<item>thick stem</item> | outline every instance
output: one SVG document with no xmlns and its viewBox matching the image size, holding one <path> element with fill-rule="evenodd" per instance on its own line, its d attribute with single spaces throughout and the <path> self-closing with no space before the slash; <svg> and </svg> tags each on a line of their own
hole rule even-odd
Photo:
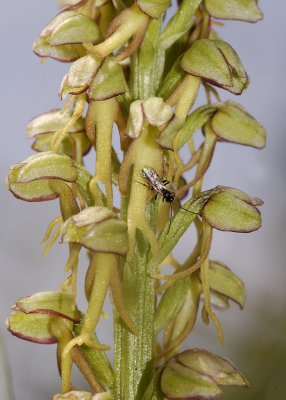
<svg viewBox="0 0 286 400">
<path fill-rule="evenodd" d="M 137 305 L 136 310 L 132 313 L 137 325 L 137 336 L 131 334 L 116 314 L 114 323 L 115 327 L 115 400 L 141 400 L 148 384 L 154 375 L 154 358 L 155 338 L 153 329 L 154 323 L 155 297 L 155 286 L 154 281 L 150 276 L 151 271 L 148 270 L 146 263 L 143 265 L 137 264 L 133 274 L 133 283 L 136 288 L 136 295 L 137 299 L 132 299 Z"/>
<path fill-rule="evenodd" d="M 154 327 L 155 299 L 155 280 L 151 278 L 154 268 L 148 262 L 148 253 L 150 253 L 150 247 L 147 240 L 140 231 L 137 231 L 136 240 L 137 244 L 132 262 L 125 263 L 123 273 L 123 281 L 126 305 L 129 312 L 136 324 L 137 330 L 137 336 L 133 335 L 122 321 L 116 311 L 114 314 L 114 340 L 115 344 L 114 365 L 115 380 L 114 383 L 114 400 L 141 400 L 146 389 L 155 372 L 154 361 L 155 342 Z M 127 204 L 122 201 L 122 215 L 126 214 Z M 156 219 L 153 215 L 151 219 Z M 155 221 L 150 220 L 150 224 Z"/>
</svg>

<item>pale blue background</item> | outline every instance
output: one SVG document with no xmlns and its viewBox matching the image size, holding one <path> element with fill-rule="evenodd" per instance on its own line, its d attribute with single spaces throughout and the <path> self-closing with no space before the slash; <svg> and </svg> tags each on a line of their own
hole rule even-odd
<svg viewBox="0 0 286 400">
<path fill-rule="evenodd" d="M 200 324 L 188 343 L 188 347 L 201 346 L 233 359 L 246 373 L 252 358 L 261 357 L 261 365 L 269 370 L 273 367 L 267 364 L 270 357 L 251 352 L 246 363 L 248 335 L 257 335 L 255 340 L 263 345 L 265 339 L 286 345 L 281 325 L 275 315 L 285 318 L 285 251 L 286 247 L 285 238 L 286 209 L 285 202 L 285 81 L 286 66 L 285 47 L 285 20 L 286 4 L 284 0 L 270 1 L 263 0 L 259 3 L 265 14 L 265 20 L 255 25 L 236 22 L 228 23 L 219 32 L 239 53 L 251 78 L 250 86 L 239 100 L 268 130 L 268 146 L 262 151 L 235 145 L 220 144 L 204 186 L 208 188 L 221 184 L 237 187 L 265 201 L 262 211 L 263 217 L 263 230 L 245 235 L 216 232 L 212 255 L 230 265 L 245 281 L 248 291 L 247 307 L 243 313 L 234 306 L 222 316 L 226 339 L 225 349 L 220 349 L 213 330 Z M 64 277 L 63 268 L 67 254 L 65 246 L 56 245 L 46 257 L 42 257 L 39 245 L 48 223 L 59 214 L 57 201 L 46 203 L 31 204 L 16 200 L 4 187 L 4 180 L 9 166 L 22 160 L 31 154 L 30 143 L 25 137 L 25 128 L 30 118 L 61 105 L 56 95 L 63 75 L 68 70 L 68 65 L 49 60 L 43 66 L 31 50 L 32 43 L 45 25 L 57 12 L 56 0 L 49 0 L 1 1 L 1 22 L 0 26 L 1 48 L 1 137 L 2 141 L 0 162 L 1 174 L 1 293 L 1 332 L 13 372 L 13 383 L 16 400 L 49 399 L 59 388 L 59 380 L 55 364 L 55 346 L 41 346 L 18 340 L 5 331 L 4 322 L 10 312 L 9 308 L 19 297 L 43 290 L 57 290 Z M 265 399 L 278 400 L 286 398 L 285 379 L 281 379 L 277 384 L 270 384 Z M 112 341 L 112 329 L 102 327 L 100 338 L 106 343 Z M 194 243 L 187 238 L 180 244 L 178 253 L 182 259 L 186 247 Z M 0 379 L 0 399 L 5 399 L 5 383 Z M 274 322 L 268 323 L 268 307 L 274 316 Z M 253 384 L 259 386 L 259 377 Z M 83 261 L 80 272 L 86 267 Z M 86 305 L 82 299 L 81 305 L 84 309 Z M 277 393 L 283 389 L 285 396 Z M 0 365 L 0 377 L 4 371 Z"/>
</svg>

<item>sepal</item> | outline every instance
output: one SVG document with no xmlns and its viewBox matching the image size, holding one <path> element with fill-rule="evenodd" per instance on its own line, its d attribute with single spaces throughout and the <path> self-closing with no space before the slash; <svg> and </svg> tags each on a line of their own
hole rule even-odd
<svg viewBox="0 0 286 400">
<path fill-rule="evenodd" d="M 73 161 L 71 158 L 65 155 L 61 155 L 51 152 L 45 152 L 31 156 L 20 163 L 10 168 L 6 183 L 8 188 L 14 195 L 14 196 L 23 200 L 32 202 L 50 200 L 58 197 L 58 193 L 54 191 L 50 184 L 51 181 L 56 181 L 56 180 L 68 183 L 75 182 L 78 177 L 78 173 Z"/>
<path fill-rule="evenodd" d="M 190 74 L 201 78 L 214 85 L 222 88 L 236 94 L 241 94 L 248 85 L 249 79 L 238 55 L 232 47 L 227 43 L 221 40 L 199 39 L 201 40 L 196 40 L 185 54 L 182 60 L 181 65 L 184 71 Z"/>
<path fill-rule="evenodd" d="M 253 203 L 257 203 L 257 199 L 253 199 L 251 204 L 249 198 L 245 193 L 238 190 L 220 186 L 216 188 L 221 190 L 221 192 L 211 197 L 203 210 L 203 215 L 209 225 L 216 229 L 224 231 L 241 232 L 241 233 L 254 231 L 260 228 L 261 224 L 261 216 L 257 207 Z"/>
<path fill-rule="evenodd" d="M 220 106 L 218 110 L 211 119 L 211 126 L 215 134 L 222 140 L 249 146 L 260 149 L 264 147 L 266 143 L 266 133 L 264 128 L 240 105 L 234 102 L 226 102 Z"/>
<path fill-rule="evenodd" d="M 205 0 L 205 6 L 207 11 L 212 17 L 221 19 L 232 20 L 238 20 L 248 22 L 256 22 L 262 19 L 263 15 L 257 4 L 257 0 L 246 0 L 242 1 L 236 0 Z"/>
<path fill-rule="evenodd" d="M 104 61 L 97 72 L 90 86 L 89 91 L 89 98 L 93 100 L 100 101 L 109 99 L 120 95 L 126 93 L 127 85 L 121 65 L 115 60 L 111 57 L 107 57 Z"/>
<path fill-rule="evenodd" d="M 52 292 L 41 292 L 33 294 L 33 295 L 21 298 L 16 302 L 16 306 L 18 310 L 23 312 L 26 314 L 34 313 L 54 315 L 60 317 L 65 318 L 74 322 L 80 322 L 81 316 L 79 310 L 74 306 L 71 295 L 67 293 L 59 292 Z"/>
<path fill-rule="evenodd" d="M 194 349 L 184 351 L 168 361 L 161 378 L 161 388 L 166 399 L 195 400 L 199 399 L 204 400 L 216 399 L 222 395 L 222 389 L 218 386 L 232 385 L 236 385 L 244 387 L 248 387 L 248 382 L 231 362 L 226 359 L 201 349 Z"/>
<path fill-rule="evenodd" d="M 136 2 L 138 6 L 144 13 L 148 15 L 152 18 L 158 19 L 164 14 L 168 7 L 170 3 L 170 0 L 137 0 Z"/>
<path fill-rule="evenodd" d="M 208 275 L 210 289 L 214 292 L 214 295 L 218 295 L 223 296 L 220 298 L 221 302 L 220 305 L 215 304 L 219 308 L 223 308 L 223 303 L 222 301 L 224 298 L 229 299 L 237 303 L 242 310 L 244 308 L 246 297 L 246 290 L 244 284 L 240 278 L 235 274 L 226 266 L 220 262 L 214 261 L 210 261 Z M 218 301 L 219 297 L 214 297 Z"/>
<path fill-rule="evenodd" d="M 64 224 L 62 228 L 62 241 L 65 243 L 78 243 L 90 250 L 95 252 L 106 253 L 113 253 L 121 255 L 126 255 L 128 247 L 127 224 L 123 221 L 118 219 L 115 213 L 105 207 L 97 206 L 99 207 L 89 207 L 83 210 L 79 213 L 69 218 Z"/>
<path fill-rule="evenodd" d="M 6 323 L 8 330 L 14 335 L 24 340 L 44 344 L 50 344 L 58 342 L 57 335 L 53 328 L 53 321 L 57 320 L 67 328 L 72 329 L 73 322 L 80 322 L 80 314 L 78 310 L 74 305 L 72 296 L 66 293 L 58 292 L 41 292 L 30 296 L 19 299 L 13 308 L 15 312 L 11 314 Z"/>
</svg>

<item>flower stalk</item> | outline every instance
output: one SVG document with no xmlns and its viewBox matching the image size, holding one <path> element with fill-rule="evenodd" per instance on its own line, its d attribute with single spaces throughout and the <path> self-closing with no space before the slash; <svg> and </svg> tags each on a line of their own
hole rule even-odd
<svg viewBox="0 0 286 400">
<path fill-rule="evenodd" d="M 211 321 L 216 328 L 218 340 L 223 344 L 223 329 L 213 308 L 227 309 L 231 300 L 243 307 L 245 302 L 245 287 L 241 280 L 225 264 L 211 260 L 211 245 L 215 229 L 243 233 L 260 229 L 261 217 L 258 207 L 263 202 L 235 188 L 219 186 L 205 191 L 203 184 L 217 145 L 221 142 L 235 143 L 259 149 L 265 146 L 265 130 L 239 103 L 221 101 L 217 88 L 239 95 L 248 87 L 249 78 L 236 51 L 215 32 L 216 18 L 256 22 L 262 18 L 256 0 L 250 0 L 244 4 L 234 1 L 194 0 L 178 1 L 178 6 L 170 20 L 163 24 L 170 0 L 61 0 L 63 9 L 43 30 L 33 47 L 38 56 L 72 63 L 60 86 L 60 99 L 70 96 L 61 110 L 51 110 L 31 120 L 26 132 L 33 141 L 32 148 L 39 153 L 10 168 L 6 186 L 18 198 L 29 202 L 59 199 L 60 214 L 50 223 L 43 241 L 46 254 L 59 236 L 63 245 L 68 245 L 69 255 L 64 269 L 69 275 L 60 285 L 60 292 L 42 292 L 19 300 L 7 322 L 8 329 L 14 335 L 26 340 L 46 344 L 57 343 L 57 358 L 63 393 L 55 395 L 54 399 L 110 400 L 211 399 L 221 396 L 223 385 L 248 386 L 248 382 L 231 362 L 202 349 L 191 349 L 180 353 L 180 348 L 196 324 L 201 299 L 203 323 L 207 324 Z M 113 306 L 114 344 L 101 344 L 96 335 L 108 292 Z M 79 271 L 85 271 L 85 293 L 88 304 L 86 311 L 77 308 L 77 280 L 80 251 L 87 254 L 85 265 Z M 185 261 L 177 260 L 172 252 L 183 235 L 187 235 L 191 223 L 196 227 L 197 239 L 193 249 L 186 248 Z M 74 363 L 90 385 L 90 392 L 77 390 L 71 381 Z M 96 152 L 95 171 L 88 171 L 84 164 L 84 157 L 90 151 Z M 206 95 L 206 105 L 197 106 L 198 94 L 203 89 Z M 114 351 L 113 369 L 105 353 L 112 347 Z M 191 178 L 184 176 L 185 172 L 193 173 Z M 172 271 L 165 273 L 166 264 Z"/>
</svg>

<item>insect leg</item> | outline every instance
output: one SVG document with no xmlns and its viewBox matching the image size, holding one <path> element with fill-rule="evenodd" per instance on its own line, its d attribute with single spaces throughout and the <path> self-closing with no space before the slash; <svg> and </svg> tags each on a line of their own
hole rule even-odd
<svg viewBox="0 0 286 400">
<path fill-rule="evenodd" d="M 135 182 L 140 184 L 146 187 L 150 190 L 154 190 L 153 189 L 149 187 L 149 186 L 144 183 L 134 180 Z"/>
</svg>

